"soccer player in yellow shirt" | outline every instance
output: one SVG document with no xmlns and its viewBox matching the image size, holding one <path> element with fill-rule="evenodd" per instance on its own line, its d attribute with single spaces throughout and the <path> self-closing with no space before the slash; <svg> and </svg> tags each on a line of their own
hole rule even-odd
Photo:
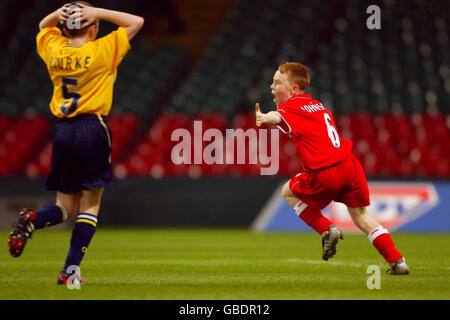
<svg viewBox="0 0 450 320">
<path fill-rule="evenodd" d="M 53 144 L 52 165 L 46 184 L 47 189 L 56 191 L 56 203 L 34 211 L 26 208 L 21 212 L 8 241 L 11 256 L 17 257 L 21 254 L 27 241 L 34 230 L 60 223 L 72 216 L 78 214 L 72 234 L 69 252 L 63 269 L 58 278 L 57 284 L 67 284 L 70 275 L 67 271 L 77 270 L 95 232 L 104 187 L 110 186 L 112 182 L 112 170 L 110 160 L 112 142 L 110 129 L 106 121 L 112 105 L 113 87 L 117 74 L 117 67 L 130 49 L 129 41 L 136 35 L 143 25 L 144 18 L 123 12 L 97 8 L 86 2 L 71 2 L 45 17 L 39 24 L 40 31 L 36 38 L 37 52 L 45 63 L 54 88 L 50 106 L 51 112 L 57 119 L 55 127 Z M 118 29 L 104 37 L 96 39 L 99 28 L 99 20 L 105 20 L 118 25 Z M 58 21 L 64 28 L 65 37 L 57 27 Z M 79 277 L 70 277 L 82 282 Z"/>
</svg>

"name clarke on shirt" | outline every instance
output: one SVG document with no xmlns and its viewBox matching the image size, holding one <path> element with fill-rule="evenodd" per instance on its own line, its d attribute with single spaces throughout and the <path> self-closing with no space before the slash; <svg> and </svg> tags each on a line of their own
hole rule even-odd
<svg viewBox="0 0 450 320">
<path fill-rule="evenodd" d="M 85 68 L 83 69 L 88 69 L 90 62 L 91 56 L 81 57 L 77 57 L 73 59 L 69 57 L 66 57 L 50 56 L 50 59 L 49 64 L 52 69 L 69 70 L 80 69 Z"/>
</svg>

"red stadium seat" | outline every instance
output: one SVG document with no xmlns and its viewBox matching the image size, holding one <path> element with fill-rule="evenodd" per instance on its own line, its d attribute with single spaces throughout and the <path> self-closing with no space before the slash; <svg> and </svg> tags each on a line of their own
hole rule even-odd
<svg viewBox="0 0 450 320">
<path fill-rule="evenodd" d="M 395 151 L 392 147 L 385 147 L 382 153 L 377 153 L 379 154 L 380 164 L 380 168 L 379 173 L 383 175 L 384 176 L 397 176 L 397 177 L 401 175 L 401 158 Z"/>
<path fill-rule="evenodd" d="M 148 175 L 150 170 L 150 165 L 140 156 L 135 154 L 131 156 L 129 160 L 129 164 L 128 168 L 130 169 L 130 173 L 136 175 Z"/>
<path fill-rule="evenodd" d="M 40 176 L 47 176 L 50 171 L 51 166 L 52 146 L 52 141 L 49 141 L 40 153 L 39 157 L 38 158 L 38 171 Z"/>
<path fill-rule="evenodd" d="M 193 116 L 193 120 L 198 121 L 202 121 L 203 126 L 203 131 L 211 128 L 215 128 L 223 132 L 224 132 L 227 127 L 227 121 L 226 117 L 222 114 L 206 113 L 202 114 L 199 114 L 194 117 Z"/>
<path fill-rule="evenodd" d="M 244 130 L 251 128 L 258 128 L 256 125 L 256 121 L 255 116 L 254 114 L 246 113 L 240 113 L 234 117 L 232 122 L 233 126 L 233 128 L 240 128 Z"/>
<path fill-rule="evenodd" d="M 344 126 L 344 132 L 340 134 L 345 138 L 352 139 L 350 140 L 357 139 L 363 139 L 370 140 L 374 138 L 376 134 L 376 131 L 373 122 L 373 118 L 369 114 L 365 113 L 355 113 L 348 116 L 350 126 L 346 128 Z M 347 128 L 350 128 L 351 132 L 351 137 L 348 133 Z"/>
<path fill-rule="evenodd" d="M 10 128 L 11 124 L 11 120 L 9 116 L 5 115 L 0 115 L 0 140 L 2 140 L 2 138 L 8 129 Z"/>
<path fill-rule="evenodd" d="M 410 177 L 416 175 L 418 170 L 418 165 L 413 162 L 410 158 L 406 157 L 402 159 L 400 165 L 401 169 L 401 175 L 405 177 Z"/>
<path fill-rule="evenodd" d="M 334 115 L 335 124 L 338 130 L 338 132 L 340 132 L 344 130 L 351 130 L 351 120 L 349 115 L 343 114 L 345 115 Z"/>
<path fill-rule="evenodd" d="M 113 114 L 108 117 L 108 124 L 111 129 L 113 139 L 112 154 L 112 159 L 113 163 L 117 161 L 121 161 L 126 151 L 130 146 L 137 133 L 139 125 L 136 115 L 127 113 L 121 114 Z"/>
<path fill-rule="evenodd" d="M 19 174 L 26 173 L 27 163 L 30 171 L 32 171 L 38 175 L 36 168 L 38 167 L 31 164 L 34 159 L 39 152 L 50 133 L 48 119 L 44 116 L 37 116 L 19 115 L 14 122 L 7 120 L 3 116 L 1 122 L 3 123 L 2 127 L 6 128 L 5 123 L 8 124 L 8 128 L 2 136 L 3 145 L 7 152 L 5 156 L 8 163 L 7 166 L 10 174 Z"/>
<path fill-rule="evenodd" d="M 380 170 L 380 163 L 378 158 L 376 154 L 372 152 L 369 152 L 363 156 L 362 159 L 362 165 L 364 169 L 367 176 L 375 176 L 379 174 Z"/>
</svg>

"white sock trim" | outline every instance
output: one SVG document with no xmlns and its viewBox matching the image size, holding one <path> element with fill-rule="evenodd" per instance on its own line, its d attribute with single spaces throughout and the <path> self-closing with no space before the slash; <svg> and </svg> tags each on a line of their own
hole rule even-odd
<svg viewBox="0 0 450 320">
<path fill-rule="evenodd" d="M 299 201 L 294 207 L 294 211 L 298 217 L 301 213 L 306 209 L 308 205 L 302 201 Z"/>
<path fill-rule="evenodd" d="M 368 238 L 371 244 L 372 243 L 376 238 L 382 234 L 389 233 L 388 230 L 381 226 L 374 229 L 369 233 Z"/>
<path fill-rule="evenodd" d="M 87 219 L 96 223 L 98 223 L 98 220 L 96 216 L 88 214 L 80 214 L 77 216 L 77 220 L 80 219 Z"/>
</svg>

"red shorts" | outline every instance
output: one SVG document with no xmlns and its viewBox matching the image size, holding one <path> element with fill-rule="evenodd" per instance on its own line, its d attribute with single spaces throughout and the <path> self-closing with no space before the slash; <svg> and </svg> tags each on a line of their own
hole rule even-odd
<svg viewBox="0 0 450 320">
<path fill-rule="evenodd" d="M 320 210 L 327 206 L 332 201 L 342 202 L 349 207 L 361 207 L 370 205 L 370 200 L 368 186 L 365 174 L 361 165 L 354 155 L 350 154 L 344 161 L 334 166 L 322 169 L 299 173 L 290 180 L 289 185 L 290 189 L 295 196 L 307 204 Z"/>
</svg>

